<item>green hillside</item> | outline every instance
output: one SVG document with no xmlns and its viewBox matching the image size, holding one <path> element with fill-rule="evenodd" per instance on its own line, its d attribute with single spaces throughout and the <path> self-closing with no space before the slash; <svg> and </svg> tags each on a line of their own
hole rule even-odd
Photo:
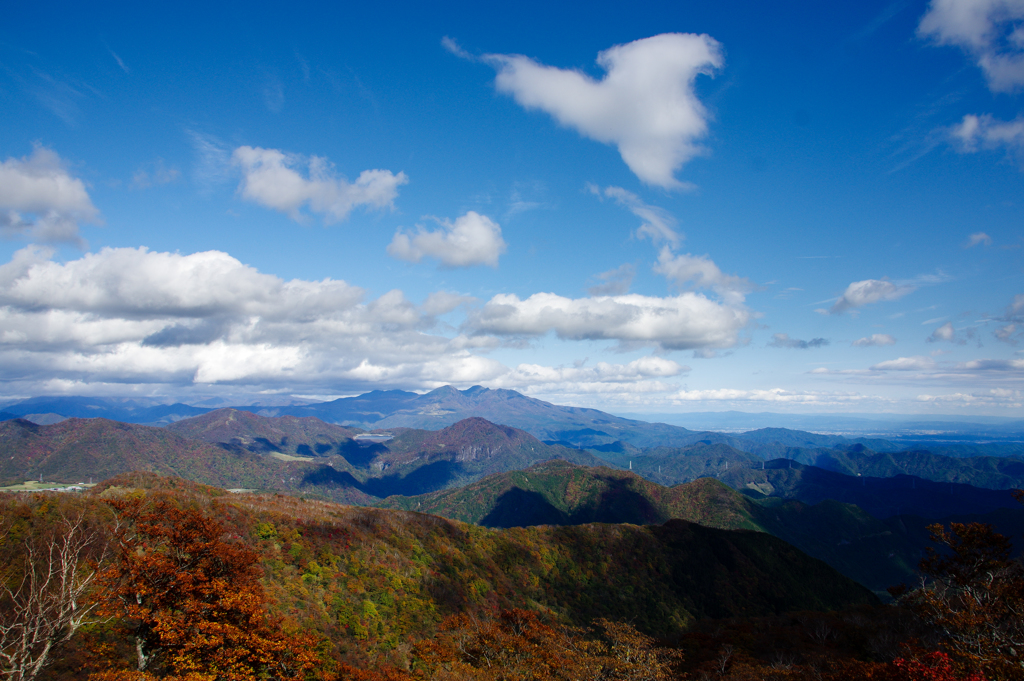
<svg viewBox="0 0 1024 681">
<path fill-rule="evenodd" d="M 779 498 L 752 499 L 709 477 L 673 487 L 660 486 L 629 472 L 604 468 L 587 468 L 553 460 L 524 470 L 490 476 L 465 487 L 414 497 L 391 497 L 377 504 L 382 507 L 421 511 L 490 527 L 509 527 L 539 525 L 573 525 L 590 522 L 660 524 L 674 518 L 722 529 L 753 529 L 784 539 L 806 553 L 824 561 L 848 577 L 881 594 L 891 585 L 911 580 L 928 540 L 924 527 L 931 521 L 914 515 L 880 521 L 853 505 L 824 499 L 813 504 Z M 1000 523 L 1012 527 L 1015 517 L 1024 515 L 1017 504 Z"/>
</svg>

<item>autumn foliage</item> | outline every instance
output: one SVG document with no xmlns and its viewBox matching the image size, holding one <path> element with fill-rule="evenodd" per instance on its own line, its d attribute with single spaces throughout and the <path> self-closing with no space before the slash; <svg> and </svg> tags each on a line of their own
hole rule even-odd
<svg viewBox="0 0 1024 681">
<path fill-rule="evenodd" d="M 94 681 L 140 681 L 153 678 L 181 679 L 191 681 L 246 681 L 258 679 L 299 679 L 316 664 L 308 643 L 284 634 L 267 612 L 267 602 L 262 585 L 258 554 L 239 540 L 226 535 L 223 525 L 196 507 L 183 506 L 166 496 L 151 499 L 135 495 L 108 501 L 117 513 L 116 558 L 98 579 L 102 597 L 99 613 L 116 619 L 118 629 L 133 642 L 135 653 L 134 669 L 123 667 L 123 660 L 109 660 L 106 669 L 91 676 Z"/>
</svg>

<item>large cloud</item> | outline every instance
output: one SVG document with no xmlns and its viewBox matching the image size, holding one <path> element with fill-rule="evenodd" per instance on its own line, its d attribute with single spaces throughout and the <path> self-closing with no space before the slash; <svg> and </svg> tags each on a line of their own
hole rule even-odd
<svg viewBox="0 0 1024 681">
<path fill-rule="evenodd" d="M 669 189 L 685 186 L 674 177 L 674 172 L 702 150 L 698 141 L 706 135 L 708 113 L 695 94 L 693 84 L 698 74 L 710 74 L 723 65 L 723 58 L 719 43 L 707 35 L 663 34 L 610 48 L 600 53 L 596 61 L 607 73 L 600 82 L 579 71 L 546 66 L 522 55 L 487 55 L 483 58 L 497 69 L 496 86 L 499 91 L 511 94 L 521 106 L 547 112 L 562 124 L 598 141 L 617 146 L 624 161 L 642 181 Z"/>
<path fill-rule="evenodd" d="M 0 377 L 8 395 L 16 388 L 28 392 L 95 391 L 94 385 L 122 394 L 134 385 L 164 394 L 217 388 L 218 392 L 352 392 L 375 388 L 429 389 L 449 383 L 498 387 L 570 389 L 575 393 L 630 394 L 641 392 L 668 392 L 677 388 L 662 381 L 688 369 L 670 360 L 652 355 L 624 364 L 597 363 L 555 368 L 532 364 L 512 369 L 483 355 L 501 342 L 488 334 L 442 335 L 437 318 L 475 301 L 451 292 L 434 292 L 417 306 L 396 289 L 370 300 L 363 289 L 339 280 L 285 280 L 259 271 L 217 251 L 188 254 L 151 252 L 143 248 L 104 249 L 65 263 L 54 261 L 52 252 L 36 246 L 23 249 L 0 268 Z"/>
<path fill-rule="evenodd" d="M 537 293 L 524 300 L 510 294 L 499 294 L 469 316 L 466 327 L 478 333 L 519 336 L 540 336 L 552 331 L 560 338 L 575 340 L 613 340 L 628 344 L 633 343 L 656 345 L 668 350 L 730 347 L 736 345 L 738 332 L 750 322 L 752 314 L 743 307 L 722 305 L 696 293 L 686 292 L 677 296 L 661 298 L 638 295 L 607 296 L 573 299 L 550 293 Z"/>
<path fill-rule="evenodd" d="M 51 243 L 66 242 L 82 245 L 79 229 L 80 223 L 96 223 L 99 219 L 99 212 L 92 203 L 84 184 L 80 179 L 71 176 L 65 164 L 54 151 L 37 145 L 31 155 L 20 159 L 10 158 L 0 163 L 0 232 L 7 236 L 22 235 L 34 241 Z"/>
<path fill-rule="evenodd" d="M 456 381 L 482 381 L 508 372 L 499 362 L 472 354 L 497 342 L 486 337 L 446 337 L 428 332 L 436 324 L 432 315 L 448 311 L 465 300 L 447 293 L 430 297 L 423 306 L 416 306 L 396 290 L 366 302 L 364 290 L 339 280 L 287 281 L 258 271 L 216 251 L 186 255 L 150 252 L 145 249 L 106 249 L 63 264 L 51 260 L 48 252 L 32 247 L 18 252 L 12 261 L 0 267 L 0 369 L 8 380 L 144 381 L 184 385 L 231 382 L 298 389 L 328 386 L 339 389 L 368 384 L 428 387 Z"/>
<path fill-rule="evenodd" d="M 437 258 L 445 267 L 467 267 L 475 265 L 486 265 L 497 267 L 499 257 L 507 248 L 499 225 L 484 215 L 471 211 L 453 221 L 442 222 L 439 229 L 431 231 L 421 227 L 415 232 L 397 231 L 386 251 L 395 258 L 417 263 L 425 257 Z"/>
<path fill-rule="evenodd" d="M 300 223 L 304 219 L 303 208 L 323 216 L 326 223 L 344 220 L 353 209 L 360 206 L 379 208 L 389 208 L 397 196 L 398 188 L 409 180 L 402 171 L 396 175 L 387 170 L 364 170 L 353 183 L 335 176 L 333 167 L 325 158 L 314 156 L 307 159 L 275 149 L 241 146 L 232 153 L 232 162 L 241 169 L 243 177 L 238 191 L 244 198 L 285 213 Z M 302 166 L 308 167 L 308 179 L 295 169 Z"/>
<path fill-rule="evenodd" d="M 918 27 L 918 34 L 939 44 L 957 46 L 972 56 L 985 75 L 991 90 L 997 92 L 1010 92 L 1024 86 L 1024 28 L 1020 25 L 1024 17 L 1024 0 L 932 0 L 928 11 L 922 18 Z"/>
</svg>

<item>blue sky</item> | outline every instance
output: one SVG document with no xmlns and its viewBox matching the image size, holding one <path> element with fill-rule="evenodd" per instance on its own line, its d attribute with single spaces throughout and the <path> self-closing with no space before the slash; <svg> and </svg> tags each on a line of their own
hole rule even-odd
<svg viewBox="0 0 1024 681">
<path fill-rule="evenodd" d="M 630 413 L 713 410 L 1024 415 L 1024 1 L 943 0 L 932 2 L 642 3 L 372 4 L 345 6 L 178 3 L 171 7 L 21 3 L 8 8 L 0 36 L 0 394 L 9 398 L 46 394 L 142 395 L 197 401 L 215 395 L 238 401 L 350 395 L 381 387 L 424 391 L 441 385 L 506 387 L 556 402 Z"/>
</svg>

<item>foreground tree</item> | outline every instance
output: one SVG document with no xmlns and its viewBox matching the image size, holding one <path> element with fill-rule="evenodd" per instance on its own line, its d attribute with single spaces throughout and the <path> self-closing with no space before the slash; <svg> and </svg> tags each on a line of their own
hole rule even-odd
<svg viewBox="0 0 1024 681">
<path fill-rule="evenodd" d="M 901 596 L 901 601 L 939 631 L 943 646 L 963 671 L 979 671 L 991 681 L 1006 679 L 1024 679 L 1024 568 L 1019 561 L 1011 558 L 1012 547 L 1009 539 L 995 532 L 990 525 L 979 523 L 952 523 L 949 529 L 937 524 L 928 528 L 939 550 L 931 548 L 919 566 L 924 576 L 920 587 Z"/>
<path fill-rule="evenodd" d="M 52 652 L 89 622 L 95 604 L 87 603 L 85 597 L 96 575 L 96 563 L 101 559 L 105 544 L 102 533 L 81 508 L 72 508 L 41 495 L 28 503 L 11 497 L 0 502 L 0 605 L 0 676 L 13 681 L 25 681 L 35 678 L 52 660 Z"/>
<path fill-rule="evenodd" d="M 114 660 L 92 678 L 105 681 L 157 678 L 220 681 L 247 681 L 259 679 L 302 679 L 317 665 L 311 641 L 285 635 L 268 615 L 257 553 L 237 539 L 226 536 L 223 525 L 194 506 L 182 507 L 171 498 L 135 496 L 108 501 L 118 516 L 114 562 L 98 578 L 104 593 L 99 612 L 116 619 L 117 628 L 131 639 L 135 653 L 135 669 L 124 668 L 123 661 Z"/>
</svg>

